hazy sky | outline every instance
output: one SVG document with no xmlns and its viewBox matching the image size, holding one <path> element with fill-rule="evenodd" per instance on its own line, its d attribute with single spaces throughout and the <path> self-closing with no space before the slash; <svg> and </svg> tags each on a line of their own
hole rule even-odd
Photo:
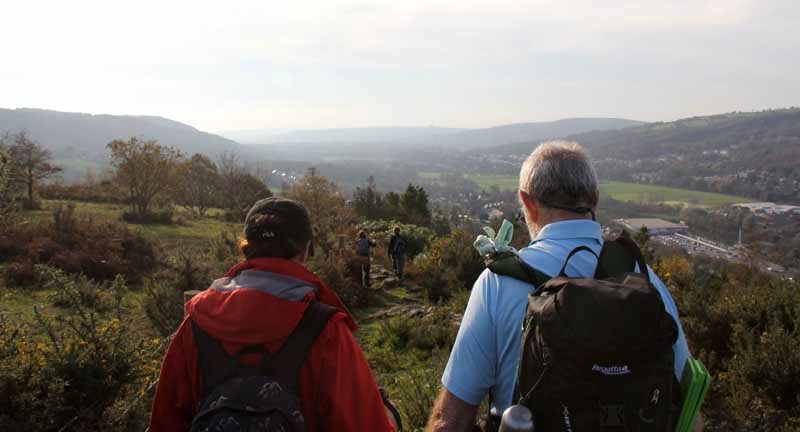
<svg viewBox="0 0 800 432">
<path fill-rule="evenodd" d="M 94 113 L 161 115 L 211 131 L 258 128 L 297 128 L 414 125 L 471 127 L 578 116 L 614 116 L 645 120 L 667 120 L 699 114 L 800 105 L 800 1 L 740 0 L 671 0 L 441 1 L 218 1 L 81 1 L 3 0 L 0 28 L 0 108 L 31 107 Z"/>
</svg>

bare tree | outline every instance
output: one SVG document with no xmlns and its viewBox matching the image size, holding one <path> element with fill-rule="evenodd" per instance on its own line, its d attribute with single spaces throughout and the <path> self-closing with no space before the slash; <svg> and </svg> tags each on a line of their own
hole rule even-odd
<svg viewBox="0 0 800 432">
<path fill-rule="evenodd" d="M 26 208 L 36 208 L 35 195 L 35 188 L 41 181 L 61 171 L 61 168 L 51 163 L 51 152 L 43 147 L 38 143 L 32 140 L 26 130 L 22 130 L 13 136 L 13 143 L 10 148 L 10 152 L 14 167 L 13 172 L 13 178 L 15 182 L 24 185 L 27 193 L 25 204 Z"/>
<path fill-rule="evenodd" d="M 243 218 L 249 208 L 256 200 L 272 196 L 271 192 L 264 182 L 259 178 L 249 172 L 247 168 L 241 163 L 238 155 L 234 152 L 224 152 L 218 156 L 218 162 L 219 174 L 221 178 L 221 194 L 223 207 L 229 210 L 238 217 Z"/>
<path fill-rule="evenodd" d="M 176 185 L 177 175 L 176 165 L 180 162 L 181 154 L 178 150 L 158 144 L 156 140 L 144 140 L 133 137 L 128 140 L 115 140 L 107 145 L 111 152 L 111 163 L 116 169 L 116 180 L 127 192 L 129 205 L 134 216 L 142 221 L 147 220 L 152 204 L 160 199 L 166 199 Z"/>
<path fill-rule="evenodd" d="M 314 167 L 308 169 L 304 177 L 299 181 L 291 186 L 286 195 L 290 198 L 302 202 L 309 211 L 315 234 L 315 239 L 326 253 L 332 249 L 331 243 L 334 235 L 340 231 L 355 219 L 354 214 L 348 207 L 337 185 L 318 173 Z"/>
<path fill-rule="evenodd" d="M 14 208 L 14 199 L 12 179 L 12 173 L 13 163 L 9 147 L 10 137 L 8 133 L 0 134 L 0 225 L 10 220 L 9 216 Z"/>
<path fill-rule="evenodd" d="M 218 199 L 220 189 L 221 181 L 217 166 L 207 156 L 200 154 L 194 154 L 192 158 L 183 163 L 179 167 L 180 180 L 181 185 L 178 189 L 178 193 L 177 202 L 198 215 L 203 216 L 209 208 L 214 206 Z"/>
</svg>

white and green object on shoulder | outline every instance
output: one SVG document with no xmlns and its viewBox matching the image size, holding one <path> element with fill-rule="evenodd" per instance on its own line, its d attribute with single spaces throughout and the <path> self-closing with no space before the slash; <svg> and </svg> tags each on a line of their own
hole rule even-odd
<svg viewBox="0 0 800 432">
<path fill-rule="evenodd" d="M 503 220 L 501 227 L 497 233 L 489 226 L 482 228 L 487 235 L 479 235 L 473 245 L 482 257 L 483 256 L 506 252 L 516 255 L 517 253 L 516 249 L 510 246 L 513 236 L 513 224 L 507 220 Z"/>
<path fill-rule="evenodd" d="M 682 406 L 680 415 L 677 425 L 676 432 L 690 432 L 692 428 L 710 384 L 710 375 L 705 367 L 699 360 L 689 357 L 686 362 L 681 379 L 681 394 Z"/>
</svg>

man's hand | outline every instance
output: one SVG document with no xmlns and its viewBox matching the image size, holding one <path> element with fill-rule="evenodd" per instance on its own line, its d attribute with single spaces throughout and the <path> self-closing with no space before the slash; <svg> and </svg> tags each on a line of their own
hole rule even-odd
<svg viewBox="0 0 800 432">
<path fill-rule="evenodd" d="M 428 432 L 468 432 L 472 430 L 478 406 L 468 404 L 452 394 L 443 387 L 436 402 L 430 417 L 426 430 Z"/>
<path fill-rule="evenodd" d="M 692 432 L 701 432 L 703 431 L 704 421 L 702 413 L 698 412 L 697 417 L 696 417 L 693 425 Z"/>
</svg>

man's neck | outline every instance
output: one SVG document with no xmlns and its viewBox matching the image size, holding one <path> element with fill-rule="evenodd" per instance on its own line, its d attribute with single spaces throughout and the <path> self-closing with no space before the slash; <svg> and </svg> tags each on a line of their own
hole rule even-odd
<svg viewBox="0 0 800 432">
<path fill-rule="evenodd" d="M 540 231 L 546 226 L 553 223 L 568 221 L 581 220 L 587 220 L 592 221 L 591 216 L 589 216 L 574 214 L 574 216 L 570 215 L 566 215 L 559 217 L 545 218 L 541 218 L 529 226 L 529 231 L 531 238 L 535 239 Z"/>
</svg>

